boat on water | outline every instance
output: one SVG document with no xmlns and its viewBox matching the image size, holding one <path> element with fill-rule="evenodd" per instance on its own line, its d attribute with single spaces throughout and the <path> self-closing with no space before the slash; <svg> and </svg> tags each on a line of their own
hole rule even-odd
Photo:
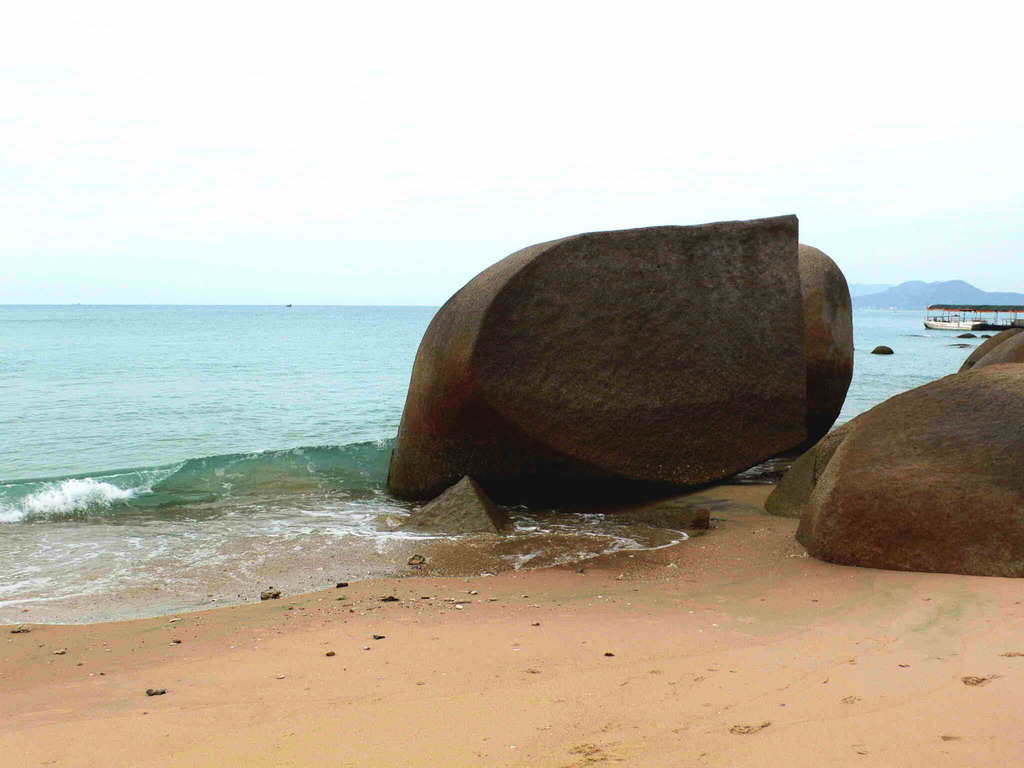
<svg viewBox="0 0 1024 768">
<path fill-rule="evenodd" d="M 981 305 L 959 304 L 935 304 L 927 307 L 927 313 L 924 322 L 925 329 L 942 330 L 982 331 L 1001 330 L 1017 327 L 1024 327 L 1024 305 Z"/>
</svg>

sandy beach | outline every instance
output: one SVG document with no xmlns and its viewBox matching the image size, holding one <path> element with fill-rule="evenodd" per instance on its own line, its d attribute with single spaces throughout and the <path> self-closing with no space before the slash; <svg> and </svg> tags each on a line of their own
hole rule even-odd
<svg viewBox="0 0 1024 768">
<path fill-rule="evenodd" d="M 810 558 L 793 538 L 796 521 L 769 516 L 761 510 L 771 485 L 713 487 L 697 495 L 715 509 L 711 531 L 662 550 L 608 555 L 579 565 L 467 579 L 421 578 L 368 581 L 322 592 L 163 618 L 80 626 L 35 625 L 26 611 L 27 633 L 4 632 L 0 674 L 0 750 L 10 764 L 25 766 L 531 766 L 561 768 L 599 764 L 641 766 L 1010 766 L 1024 761 L 1019 715 L 1024 708 L 1024 594 L 1016 580 L 871 570 L 830 565 Z"/>
</svg>

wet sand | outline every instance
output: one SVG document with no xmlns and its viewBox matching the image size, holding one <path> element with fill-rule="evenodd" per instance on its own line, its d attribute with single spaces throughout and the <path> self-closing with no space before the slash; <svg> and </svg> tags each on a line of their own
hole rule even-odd
<svg viewBox="0 0 1024 768">
<path fill-rule="evenodd" d="M 759 509 L 771 486 L 716 487 L 700 495 L 714 506 L 710 532 L 661 550 L 606 555 L 583 564 L 487 577 L 378 580 L 306 595 L 157 619 L 81 626 L 30 625 L 25 635 L 4 628 L 0 676 L 0 752 L 15 765 L 96 766 L 586 766 L 915 766 L 1020 765 L 1024 757 L 1018 714 L 1024 710 L 1024 592 L 1019 580 L 878 571 L 834 566 L 809 558 L 793 539 L 796 521 L 768 516 Z M 167 694 L 147 697 L 147 688 L 165 688 Z"/>
</svg>

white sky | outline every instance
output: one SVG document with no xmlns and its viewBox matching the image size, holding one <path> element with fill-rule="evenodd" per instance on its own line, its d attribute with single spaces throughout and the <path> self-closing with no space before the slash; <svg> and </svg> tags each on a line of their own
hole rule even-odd
<svg viewBox="0 0 1024 768">
<path fill-rule="evenodd" d="M 687 224 L 797 213 L 802 240 L 832 254 L 851 282 L 964 279 L 988 290 L 1024 290 L 1024 86 L 1019 13 L 1012 3 L 733 3 L 555 2 L 276 3 L 95 2 L 8 4 L 0 28 L 0 302 L 439 304 L 481 269 L 520 247 L 577 232 L 663 224 Z"/>
</svg>

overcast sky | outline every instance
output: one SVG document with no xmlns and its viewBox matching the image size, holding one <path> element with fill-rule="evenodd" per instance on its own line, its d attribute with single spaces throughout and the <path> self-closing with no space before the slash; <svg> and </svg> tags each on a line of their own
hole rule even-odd
<svg viewBox="0 0 1024 768">
<path fill-rule="evenodd" d="M 85 3 L 22 3 L 6 6 L 0 39 L 0 303 L 210 303 L 439 304 L 481 269 L 522 246 L 582 231 L 798 214 L 803 241 L 830 253 L 852 282 L 965 279 L 984 289 L 1024 291 L 1024 68 L 1021 64 L 1019 20 L 1011 3 L 657 3 L 627 2 L 403 3 Z"/>
</svg>

